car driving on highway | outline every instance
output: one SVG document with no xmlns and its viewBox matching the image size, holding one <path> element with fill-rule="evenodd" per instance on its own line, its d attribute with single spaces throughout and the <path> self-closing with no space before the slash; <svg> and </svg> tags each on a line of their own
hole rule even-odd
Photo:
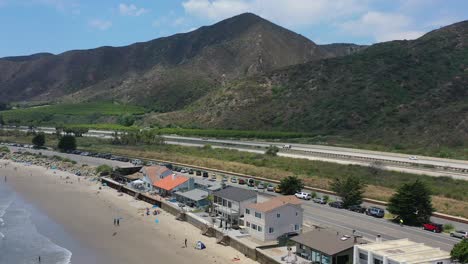
<svg viewBox="0 0 468 264">
<path fill-rule="evenodd" d="M 306 200 L 310 200 L 312 198 L 310 193 L 304 192 L 297 192 L 295 195 L 297 198 Z"/>
</svg>

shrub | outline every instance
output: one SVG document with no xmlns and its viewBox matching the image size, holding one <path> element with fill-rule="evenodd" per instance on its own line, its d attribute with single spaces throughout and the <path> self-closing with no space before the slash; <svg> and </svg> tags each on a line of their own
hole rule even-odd
<svg viewBox="0 0 468 264">
<path fill-rule="evenodd" d="M 58 149 L 63 152 L 71 151 L 76 149 L 76 140 L 74 136 L 68 135 L 64 135 L 66 136 L 61 137 L 58 143 Z"/>
<path fill-rule="evenodd" d="M 101 165 L 96 168 L 96 173 L 102 175 L 108 175 L 112 172 L 113 168 L 107 165 Z"/>
</svg>

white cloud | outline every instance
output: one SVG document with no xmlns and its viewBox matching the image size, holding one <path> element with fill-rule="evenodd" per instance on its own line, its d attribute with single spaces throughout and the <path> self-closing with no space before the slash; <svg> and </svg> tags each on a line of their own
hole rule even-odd
<svg viewBox="0 0 468 264">
<path fill-rule="evenodd" d="M 139 8 L 133 4 L 129 4 L 129 5 L 122 3 L 120 3 L 118 9 L 120 14 L 124 16 L 139 16 L 149 12 L 149 10 L 144 8 Z"/>
<path fill-rule="evenodd" d="M 112 22 L 110 21 L 98 19 L 94 19 L 89 21 L 89 26 L 103 31 L 108 29 L 112 26 Z"/>
<path fill-rule="evenodd" d="M 367 0 L 308 0 L 213 0 L 187 0 L 182 3 L 184 9 L 187 14 L 212 20 L 219 20 L 233 16 L 245 12 L 253 12 L 267 19 L 274 21 L 283 25 L 296 26 L 315 24 L 322 22 L 330 21 L 335 18 L 342 18 L 364 12 L 367 8 Z"/>
<path fill-rule="evenodd" d="M 412 20 L 407 16 L 395 13 L 385 13 L 372 11 L 368 11 L 358 19 L 342 23 L 340 26 L 341 30 L 352 35 L 370 37 L 379 42 L 385 41 L 407 39 L 414 39 L 422 36 L 424 32 L 413 29 L 412 24 Z"/>
</svg>

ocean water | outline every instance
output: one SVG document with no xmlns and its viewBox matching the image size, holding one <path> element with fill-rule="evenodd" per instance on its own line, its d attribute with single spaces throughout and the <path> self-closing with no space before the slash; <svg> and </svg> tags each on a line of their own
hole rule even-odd
<svg viewBox="0 0 468 264">
<path fill-rule="evenodd" d="M 27 202 L 16 193 L 4 182 L 0 182 L 0 264 L 34 264 L 39 263 L 39 255 L 41 258 L 41 264 L 96 263 L 95 255 L 89 250 L 85 248 L 76 241 L 59 225 L 38 209 L 38 208 Z M 76 251 L 78 256 L 72 258 Z"/>
</svg>

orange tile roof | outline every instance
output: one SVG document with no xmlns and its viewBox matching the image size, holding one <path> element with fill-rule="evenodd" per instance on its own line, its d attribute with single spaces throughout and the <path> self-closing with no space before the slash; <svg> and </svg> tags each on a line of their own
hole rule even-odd
<svg viewBox="0 0 468 264">
<path fill-rule="evenodd" d="M 300 200 L 296 197 L 293 195 L 289 195 L 291 196 L 280 196 L 276 197 L 264 202 L 260 203 L 256 203 L 250 204 L 245 207 L 250 208 L 251 208 L 257 211 L 262 212 L 268 212 L 287 204 L 296 205 L 300 205 L 302 204 Z"/>
<path fill-rule="evenodd" d="M 189 179 L 186 177 L 179 175 L 170 175 L 158 181 L 153 184 L 155 187 L 163 189 L 167 191 L 170 191 L 180 185 L 188 181 Z"/>
<path fill-rule="evenodd" d="M 156 184 L 154 183 L 160 180 L 160 175 L 164 174 L 166 172 L 170 171 L 167 167 L 163 166 L 146 166 L 142 168 L 146 171 L 146 174 L 151 181 L 152 184 Z"/>
</svg>

